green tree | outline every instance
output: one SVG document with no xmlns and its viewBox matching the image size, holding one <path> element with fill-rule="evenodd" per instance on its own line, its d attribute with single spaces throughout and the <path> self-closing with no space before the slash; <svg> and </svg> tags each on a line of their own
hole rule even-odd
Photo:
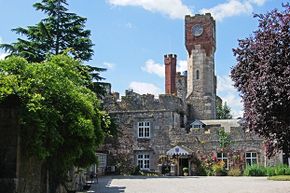
<svg viewBox="0 0 290 193">
<path fill-rule="evenodd" d="M 226 102 L 225 102 L 223 106 L 222 103 L 222 102 L 217 103 L 219 102 L 215 103 L 217 104 L 216 109 L 216 118 L 219 119 L 232 119 L 231 110 L 229 106 L 228 106 Z"/>
<path fill-rule="evenodd" d="M 47 14 L 47 18 L 42 19 L 39 23 L 33 26 L 29 26 L 26 28 L 19 27 L 13 30 L 14 32 L 27 37 L 24 39 L 18 38 L 17 42 L 10 44 L 12 45 L 3 44 L 0 46 L 10 53 L 10 55 L 15 55 L 23 57 L 32 62 L 40 62 L 46 59 L 47 54 L 54 54 L 56 55 L 62 53 L 69 48 L 73 57 L 85 61 L 90 60 L 93 54 L 92 46 L 93 45 L 90 39 L 90 31 L 84 29 L 86 20 L 86 18 L 81 17 L 73 13 L 68 12 L 66 0 L 42 0 L 42 3 L 34 3 L 35 10 L 39 10 Z"/>
<path fill-rule="evenodd" d="M 0 60 L 0 103 L 5 103 L 18 109 L 20 121 L 22 144 L 28 151 L 28 156 L 36 156 L 40 159 L 45 161 L 49 170 L 50 178 L 51 192 L 54 192 L 57 185 L 65 182 L 68 170 L 75 166 L 79 166 L 84 167 L 96 162 L 96 157 L 95 152 L 98 146 L 103 140 L 105 129 L 110 126 L 110 121 L 105 112 L 102 112 L 99 107 L 99 101 L 94 93 L 84 85 L 87 83 L 83 76 L 89 76 L 89 74 L 80 73 L 77 69 L 81 66 L 80 62 L 64 55 L 57 55 L 48 58 L 45 62 L 39 63 L 29 63 L 26 59 L 18 57 L 11 57 L 5 60 Z"/>
<path fill-rule="evenodd" d="M 265 14 L 254 15 L 259 21 L 259 25 L 258 30 L 254 31 L 253 36 L 239 41 L 239 47 L 233 50 L 236 57 L 237 63 L 231 71 L 231 76 L 241 94 L 244 104 L 244 110 L 245 126 L 251 130 L 256 132 L 268 140 L 268 155 L 271 156 L 276 150 L 281 149 L 289 156 L 290 148 L 290 95 L 290 41 L 290 6 L 288 2 L 281 11 L 276 9 Z"/>
<path fill-rule="evenodd" d="M 79 16 L 74 13 L 69 13 L 67 7 L 68 5 L 66 0 L 42 0 L 42 2 L 34 4 L 35 9 L 43 12 L 48 16 L 33 26 L 28 26 L 27 28 L 19 27 L 12 30 L 18 34 L 26 37 L 23 39 L 18 37 L 17 41 L 11 44 L 0 44 L 0 47 L 10 54 L 7 56 L 20 56 L 26 59 L 30 62 L 42 62 L 50 55 L 55 55 L 67 52 L 76 59 L 83 61 L 89 61 L 93 55 L 93 49 L 92 51 L 93 44 L 90 39 L 91 31 L 85 29 L 85 23 L 87 19 Z M 92 76 L 86 76 L 87 81 L 86 86 L 95 92 L 100 96 L 104 94 L 106 84 L 99 82 L 104 79 L 100 76 L 100 72 L 104 71 L 105 69 L 92 66 L 87 66 L 81 65 L 78 70 L 87 74 L 86 71 L 90 72 Z"/>
<path fill-rule="evenodd" d="M 220 128 L 218 131 L 218 141 L 221 149 L 223 150 L 229 146 L 232 142 L 230 136 L 230 134 L 226 132 L 225 132 L 224 128 Z"/>
</svg>

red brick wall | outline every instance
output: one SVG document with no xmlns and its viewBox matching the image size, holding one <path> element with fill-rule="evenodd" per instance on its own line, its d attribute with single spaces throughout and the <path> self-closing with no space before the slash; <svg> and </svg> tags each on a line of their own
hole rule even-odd
<svg viewBox="0 0 290 193">
<path fill-rule="evenodd" d="M 203 49 L 205 49 L 207 56 L 210 56 L 215 50 L 215 22 L 213 18 L 210 14 L 201 15 L 199 14 L 194 15 L 196 16 L 191 16 L 187 15 L 185 18 L 185 42 L 188 53 L 190 55 L 192 50 L 194 49 L 194 45 L 198 45 L 199 44 L 201 45 Z M 193 36 L 192 31 L 192 27 L 197 24 L 201 24 L 203 27 L 203 34 L 197 37 Z"/>
<path fill-rule="evenodd" d="M 168 94 L 176 95 L 176 82 L 175 84 L 176 76 L 176 64 L 177 56 L 172 54 L 168 54 L 170 55 L 164 55 L 165 73 L 165 93 Z"/>
</svg>

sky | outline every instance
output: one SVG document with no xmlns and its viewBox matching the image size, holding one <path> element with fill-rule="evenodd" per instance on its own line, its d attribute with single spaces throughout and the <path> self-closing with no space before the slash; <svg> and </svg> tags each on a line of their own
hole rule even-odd
<svg viewBox="0 0 290 193">
<path fill-rule="evenodd" d="M 236 61 L 231 49 L 238 47 L 238 39 L 243 39 L 250 36 L 257 28 L 258 23 L 256 18 L 253 18 L 253 13 L 265 13 L 275 8 L 281 9 L 282 4 L 289 0 L 67 0 L 69 11 L 87 18 L 86 29 L 91 30 L 91 39 L 94 44 L 94 56 L 88 64 L 108 69 L 102 75 L 112 86 L 112 91 L 119 92 L 122 96 L 126 89 L 132 89 L 136 92 L 142 94 L 150 93 L 156 95 L 164 93 L 164 70 L 163 59 L 165 54 L 177 54 L 177 70 L 182 72 L 186 70 L 187 53 L 185 48 L 184 25 L 184 18 L 187 14 L 191 15 L 210 12 L 216 21 L 216 40 L 215 67 L 217 78 L 217 94 L 230 106 L 232 114 L 236 117 L 242 116 L 242 106 L 241 99 L 229 76 L 231 68 L 235 65 Z M 32 5 L 41 0 L 0 0 L 0 43 L 13 43 L 19 36 L 10 30 L 14 28 L 37 24 L 45 15 L 41 12 L 34 9 Z M 6 54 L 0 49 L 0 59 L 4 58 Z"/>
</svg>

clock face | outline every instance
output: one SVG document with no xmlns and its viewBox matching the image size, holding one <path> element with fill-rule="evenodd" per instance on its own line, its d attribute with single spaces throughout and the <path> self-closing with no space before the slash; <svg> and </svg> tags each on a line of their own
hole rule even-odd
<svg viewBox="0 0 290 193">
<path fill-rule="evenodd" d="M 201 24 L 197 24 L 193 26 L 192 29 L 193 36 L 197 36 L 196 37 L 201 35 L 203 32 L 203 26 Z"/>
</svg>

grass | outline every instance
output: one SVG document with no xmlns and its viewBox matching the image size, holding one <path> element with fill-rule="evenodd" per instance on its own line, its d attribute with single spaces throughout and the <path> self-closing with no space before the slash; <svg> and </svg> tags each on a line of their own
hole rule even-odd
<svg viewBox="0 0 290 193">
<path fill-rule="evenodd" d="M 272 176 L 268 177 L 268 180 L 281 181 L 290 181 L 290 175 L 280 175 L 278 176 Z"/>
</svg>

